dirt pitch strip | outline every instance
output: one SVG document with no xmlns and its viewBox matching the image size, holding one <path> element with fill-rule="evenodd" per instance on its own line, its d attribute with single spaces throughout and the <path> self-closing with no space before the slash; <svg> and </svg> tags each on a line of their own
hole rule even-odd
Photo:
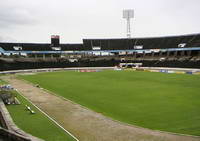
<svg viewBox="0 0 200 141">
<path fill-rule="evenodd" d="M 170 133 L 164 132 L 154 131 L 147 129 L 137 127 L 113 120 L 100 114 L 74 103 L 70 101 L 49 93 L 49 92 L 43 90 L 34 86 L 33 85 L 22 80 L 18 80 L 15 76 L 2 76 L 1 78 L 8 82 L 21 93 L 32 102 L 51 117 L 59 123 L 63 127 L 70 132 L 81 141 L 200 141 L 200 137 L 188 136 L 178 135 Z"/>
</svg>

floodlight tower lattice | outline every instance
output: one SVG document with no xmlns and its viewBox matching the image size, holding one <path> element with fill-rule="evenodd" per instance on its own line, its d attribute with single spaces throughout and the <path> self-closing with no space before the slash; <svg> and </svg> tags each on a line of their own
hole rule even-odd
<svg viewBox="0 0 200 141">
<path fill-rule="evenodd" d="M 127 10 L 123 10 L 123 18 L 127 20 L 127 38 L 131 38 L 131 22 L 130 24 L 131 18 L 134 18 L 134 10 L 132 9 L 125 9 Z"/>
</svg>

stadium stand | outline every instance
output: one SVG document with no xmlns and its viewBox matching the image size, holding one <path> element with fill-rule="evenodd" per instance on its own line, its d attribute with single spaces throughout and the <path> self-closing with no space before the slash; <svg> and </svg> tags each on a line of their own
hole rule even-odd
<svg viewBox="0 0 200 141">
<path fill-rule="evenodd" d="M 163 37 L 147 38 L 143 38 L 125 39 L 84 39 L 83 41 L 84 47 L 89 48 L 87 49 L 92 49 L 92 46 L 101 46 L 101 49 L 104 50 L 118 50 L 135 49 L 134 46 L 143 46 L 143 49 L 159 49 L 176 48 L 181 47 L 181 44 L 185 44 L 184 48 L 185 47 L 196 47 L 200 46 L 200 34 L 194 34 L 190 35 L 174 36 L 167 37 Z"/>
<path fill-rule="evenodd" d="M 61 67 L 88 67 L 86 66 L 97 67 L 114 66 L 119 65 L 120 62 L 135 63 L 142 63 L 142 66 L 153 67 L 151 66 L 160 67 L 171 67 L 194 68 L 200 68 L 200 32 L 199 34 L 195 34 L 176 36 L 162 37 L 140 38 L 133 38 L 129 39 L 125 38 L 117 39 L 83 39 L 83 44 L 60 44 L 55 48 L 52 43 L 50 44 L 24 43 L 0 43 L 0 64 L 1 62 L 0 70 L 22 69 L 39 68 L 45 68 L 52 67 L 50 68 Z"/>
</svg>

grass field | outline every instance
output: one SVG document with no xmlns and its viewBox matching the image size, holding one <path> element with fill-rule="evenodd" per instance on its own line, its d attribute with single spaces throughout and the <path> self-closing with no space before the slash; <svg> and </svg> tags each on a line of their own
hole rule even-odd
<svg viewBox="0 0 200 141">
<path fill-rule="evenodd" d="M 6 82 L 4 82 L 4 81 L 0 79 L 0 85 L 6 84 Z"/>
<path fill-rule="evenodd" d="M 108 71 L 84 73 L 69 71 L 67 72 L 40 73 L 35 75 L 24 75 L 19 77 L 34 83 L 38 84 L 42 87 L 73 101 L 89 108 L 112 118 L 123 122 L 147 128 L 159 130 L 200 136 L 200 109 L 199 111 L 200 103 L 200 76 L 196 75 L 172 74 L 145 72 L 123 71 Z"/>
<path fill-rule="evenodd" d="M 16 92 L 18 100 L 22 103 L 19 105 L 8 105 L 7 108 L 12 118 L 16 125 L 24 131 L 33 135 L 34 136 L 41 138 L 47 141 L 65 141 L 63 140 L 71 141 L 75 141 L 71 136 L 67 134 L 59 127 L 51 121 L 42 113 L 37 109 L 29 102 L 19 94 Z M 30 113 L 27 109 L 26 111 L 25 105 L 32 107 L 30 108 L 36 112 L 36 114 L 30 114 Z M 0 85 L 7 83 L 0 79 Z"/>
</svg>

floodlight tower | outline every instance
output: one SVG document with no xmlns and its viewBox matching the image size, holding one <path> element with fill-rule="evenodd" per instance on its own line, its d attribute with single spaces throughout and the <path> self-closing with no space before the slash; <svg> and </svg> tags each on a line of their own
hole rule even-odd
<svg viewBox="0 0 200 141">
<path fill-rule="evenodd" d="M 134 10 L 132 9 L 125 9 L 127 10 L 123 10 L 123 18 L 127 20 L 127 37 L 130 38 L 131 38 L 131 27 L 130 22 L 131 18 L 134 18 Z"/>
</svg>

